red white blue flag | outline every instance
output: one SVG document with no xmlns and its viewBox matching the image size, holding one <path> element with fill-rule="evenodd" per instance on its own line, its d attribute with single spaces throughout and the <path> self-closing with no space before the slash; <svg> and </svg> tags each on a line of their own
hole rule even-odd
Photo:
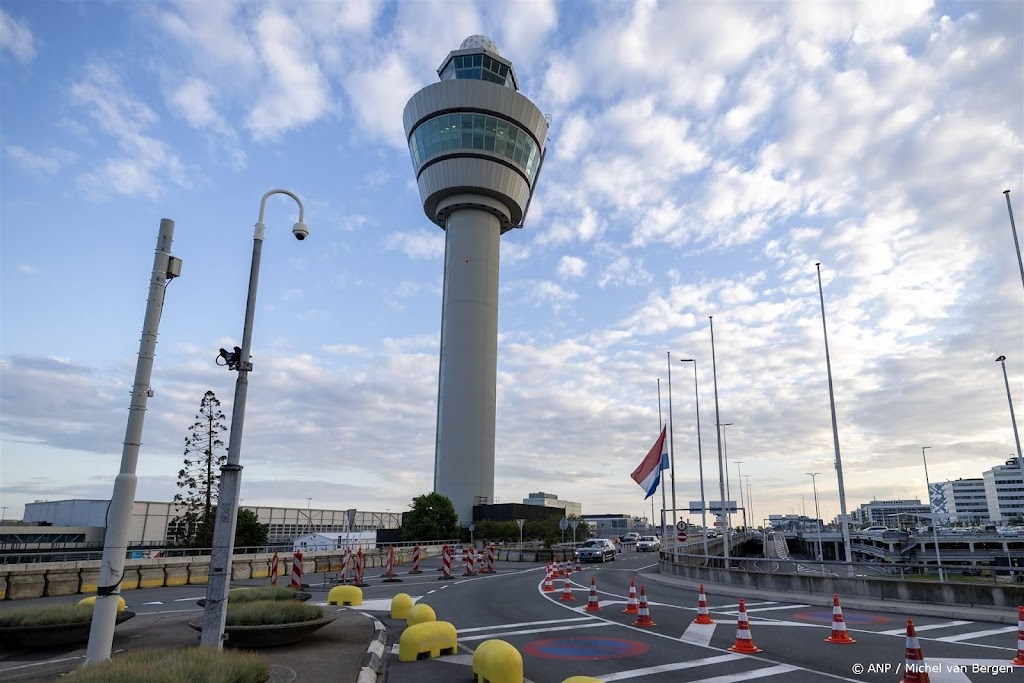
<svg viewBox="0 0 1024 683">
<path fill-rule="evenodd" d="M 645 491 L 645 499 L 651 497 L 656 492 L 661 479 L 660 472 L 670 467 L 666 430 L 664 426 L 659 437 L 642 462 L 633 472 L 631 476 Z"/>
</svg>

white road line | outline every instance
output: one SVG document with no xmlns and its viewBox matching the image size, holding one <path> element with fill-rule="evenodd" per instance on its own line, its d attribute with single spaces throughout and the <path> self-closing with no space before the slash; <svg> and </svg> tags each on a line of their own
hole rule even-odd
<svg viewBox="0 0 1024 683">
<path fill-rule="evenodd" d="M 477 627 L 457 630 L 457 634 L 485 631 L 508 628 L 515 628 L 525 626 L 530 626 L 550 624 L 555 624 L 571 622 L 592 621 L 593 617 L 587 617 L 527 622 L 491 625 L 493 626 Z"/>
<path fill-rule="evenodd" d="M 915 626 L 915 631 L 918 632 L 949 627 L 971 624 L 974 622 L 958 620 L 944 623 L 927 625 Z M 906 631 L 905 627 L 902 628 L 878 632 L 879 634 L 886 635 L 905 635 Z"/>
<path fill-rule="evenodd" d="M 974 632 L 952 636 L 940 637 L 932 640 L 947 642 L 959 642 L 972 639 L 980 638 L 988 636 L 1014 632 L 1018 630 L 1017 626 L 1008 626 L 1003 628 Z"/>
<path fill-rule="evenodd" d="M 141 603 L 144 605 L 163 605 L 164 603 L 160 601 L 155 601 L 153 602 L 149 602 Z"/>
<path fill-rule="evenodd" d="M 84 659 L 84 656 L 73 657 L 58 659 L 54 659 L 11 667 L 0 668 L 0 672 L 14 671 L 17 670 L 45 665 L 59 663 Z"/>
<path fill-rule="evenodd" d="M 751 679 L 779 675 L 799 670 L 808 670 L 798 667 L 781 664 L 776 666 L 749 671 L 737 674 L 721 676 L 710 678 L 702 679 L 700 683 L 739 683 Z"/>
<path fill-rule="evenodd" d="M 740 604 L 718 606 L 716 607 L 709 606 L 709 610 L 715 611 L 738 610 Z M 747 608 L 755 606 L 772 605 L 776 605 L 780 603 L 773 601 L 765 601 L 767 602 L 745 603 L 745 607 Z"/>
<path fill-rule="evenodd" d="M 804 604 L 784 604 L 771 607 L 764 607 L 752 609 L 746 609 L 746 613 L 760 612 L 772 610 L 803 608 L 810 607 L 810 605 Z"/>
<path fill-rule="evenodd" d="M 703 624 L 691 623 L 679 640 L 688 643 L 703 646 L 708 646 L 714 634 L 717 624 Z"/>
<path fill-rule="evenodd" d="M 140 617 L 144 616 L 149 616 L 162 614 L 177 613 L 191 612 L 198 611 L 203 611 L 204 608 L 200 607 L 197 607 L 189 609 L 167 610 L 150 612 L 140 612 L 135 615 Z"/>
<path fill-rule="evenodd" d="M 643 677 L 649 675 L 705 666 L 743 659 L 744 655 L 734 654 L 727 654 L 702 659 L 630 670 L 611 673 L 601 676 L 601 680 L 608 682 Z"/>
<path fill-rule="evenodd" d="M 172 600 L 175 602 L 191 601 L 195 601 L 206 598 L 204 597 L 206 596 L 198 596 L 200 597 L 195 597 L 176 599 Z"/>
<path fill-rule="evenodd" d="M 467 641 L 482 640 L 490 638 L 529 634 L 579 629 L 614 625 L 614 622 L 608 622 L 601 620 L 596 623 L 569 625 L 571 626 L 531 629 L 515 631 L 501 632 L 497 632 L 481 635 L 465 637 L 458 636 L 460 641 Z"/>
</svg>

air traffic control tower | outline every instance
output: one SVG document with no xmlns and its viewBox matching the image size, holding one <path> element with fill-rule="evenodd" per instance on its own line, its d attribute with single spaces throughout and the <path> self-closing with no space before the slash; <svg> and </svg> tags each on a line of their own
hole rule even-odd
<svg viewBox="0 0 1024 683">
<path fill-rule="evenodd" d="M 446 231 L 434 484 L 434 491 L 451 498 L 462 524 L 470 523 L 474 504 L 493 504 L 499 266 L 499 237 L 508 230 L 522 227 L 544 156 L 548 124 L 538 107 L 519 93 L 514 69 L 488 37 L 473 35 L 447 56 L 438 71 L 441 80 L 418 91 L 405 106 L 403 119 L 423 208 L 428 218 Z"/>
</svg>

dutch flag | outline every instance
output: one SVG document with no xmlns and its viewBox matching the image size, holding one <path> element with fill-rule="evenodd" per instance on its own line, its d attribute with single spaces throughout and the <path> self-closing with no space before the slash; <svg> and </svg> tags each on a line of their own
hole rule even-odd
<svg viewBox="0 0 1024 683">
<path fill-rule="evenodd" d="M 651 497 L 656 491 L 660 482 L 660 472 L 670 467 L 668 447 L 666 436 L 666 429 L 664 426 L 659 437 L 640 465 L 634 470 L 631 476 L 646 492 L 645 499 Z"/>
</svg>

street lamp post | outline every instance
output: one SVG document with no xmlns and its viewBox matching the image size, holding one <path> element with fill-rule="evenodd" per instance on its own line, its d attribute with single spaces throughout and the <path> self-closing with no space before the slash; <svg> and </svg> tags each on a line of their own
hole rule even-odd
<svg viewBox="0 0 1024 683">
<path fill-rule="evenodd" d="M 744 475 L 744 479 L 746 479 L 746 490 L 747 494 L 746 501 L 747 506 L 750 508 L 750 516 L 751 524 L 756 524 L 756 520 L 752 503 L 752 497 L 750 479 L 750 475 Z"/>
<path fill-rule="evenodd" d="M 921 446 L 926 481 L 927 497 L 929 510 L 932 514 L 932 520 L 933 538 L 935 545 L 936 559 L 940 582 L 945 582 L 944 573 L 941 564 L 942 562 L 937 531 L 938 519 L 936 514 L 932 505 L 930 484 L 927 467 L 927 463 L 925 451 L 931 448 L 930 446 Z"/>
<path fill-rule="evenodd" d="M 274 194 L 283 194 L 292 198 L 299 206 L 298 222 L 293 225 L 293 235 L 303 241 L 310 231 L 304 222 L 304 208 L 298 196 L 288 190 L 274 189 L 265 193 L 261 200 L 258 220 L 255 225 L 252 257 L 241 346 L 233 355 L 223 350 L 220 355 L 227 361 L 228 368 L 238 372 L 233 403 L 227 460 L 222 469 L 212 551 L 210 559 L 208 585 L 200 642 L 203 647 L 222 648 L 236 524 L 241 477 L 240 453 L 248 384 L 248 374 L 251 370 L 250 353 L 261 255 L 265 229 L 263 221 L 267 199 Z"/>
<path fill-rule="evenodd" d="M 1022 283 L 1024 283 L 1024 260 L 1022 260 L 1021 251 L 1017 236 L 1009 195 L 1011 190 L 1004 190 L 1003 192 L 1006 200 L 1015 247 L 1016 254 L 1022 279 Z"/>
<path fill-rule="evenodd" d="M 731 539 L 731 531 L 728 525 L 724 523 L 726 519 L 725 515 L 726 481 L 727 472 L 724 467 L 722 456 L 722 439 L 717 384 L 717 372 L 713 328 L 713 316 L 709 316 L 709 323 L 711 339 L 715 404 L 715 417 L 719 467 L 719 482 L 721 505 L 720 514 L 723 521 L 724 565 L 726 569 L 730 569 Z"/>
<path fill-rule="evenodd" d="M 822 575 L 826 574 L 823 562 L 822 529 L 822 524 L 820 516 L 816 486 L 816 476 L 820 474 L 819 472 L 805 473 L 812 477 L 812 484 L 814 492 L 814 496 L 816 520 L 818 544 L 818 549 L 817 558 L 820 564 Z"/>
<path fill-rule="evenodd" d="M 1001 363 L 1007 395 L 1017 454 L 1018 467 L 1023 475 L 1024 473 L 1024 455 L 1022 455 L 1022 450 L 1013 407 L 1011 392 L 1005 365 L 1006 357 L 1002 355 L 995 360 Z"/>
<path fill-rule="evenodd" d="M 741 465 L 745 461 L 736 461 L 733 463 L 737 466 L 738 476 L 738 486 L 740 493 L 740 506 L 743 516 L 744 533 L 747 531 L 747 515 L 746 506 L 744 500 L 742 472 L 741 471 Z"/>
<path fill-rule="evenodd" d="M 699 395 L 697 379 L 697 363 L 695 359 L 681 359 L 682 363 L 690 362 L 694 363 L 695 392 L 695 404 L 697 424 L 698 450 L 698 459 L 700 483 L 701 501 L 701 513 L 703 544 L 703 548 L 706 562 L 709 555 L 708 547 L 706 517 L 706 510 L 707 506 L 705 494 L 703 469 L 699 406 Z"/>
<path fill-rule="evenodd" d="M 835 458 L 834 466 L 837 474 L 840 509 L 840 520 L 844 545 L 847 575 L 853 577 L 853 562 L 851 542 L 848 522 L 846 501 L 837 422 L 827 332 L 820 268 L 820 263 L 816 263 L 823 328 L 826 361 Z"/>
<path fill-rule="evenodd" d="M 727 451 L 727 439 L 725 427 L 729 426 L 733 426 L 733 423 L 724 423 L 721 425 L 722 429 L 722 447 L 725 472 L 725 477 L 726 499 L 731 501 L 731 483 L 728 465 L 729 465 Z M 730 529 L 732 529 L 731 520 L 731 506 L 728 516 L 728 525 Z"/>
</svg>

